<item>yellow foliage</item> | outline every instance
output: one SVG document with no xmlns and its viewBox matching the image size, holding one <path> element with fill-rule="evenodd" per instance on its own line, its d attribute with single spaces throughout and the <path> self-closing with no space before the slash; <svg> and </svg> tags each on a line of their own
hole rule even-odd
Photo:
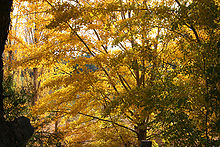
<svg viewBox="0 0 220 147">
<path fill-rule="evenodd" d="M 43 72 L 39 75 L 38 80 L 40 82 L 39 95 L 39 99 L 36 104 L 32 108 L 32 115 L 40 120 L 34 125 L 39 126 L 45 123 L 52 125 L 59 120 L 58 126 L 59 130 L 63 132 L 63 140 L 70 146 L 78 146 L 82 145 L 91 146 L 119 146 L 131 142 L 137 146 L 140 139 L 139 134 L 142 130 L 146 131 L 141 135 L 155 135 L 152 126 L 157 115 L 161 110 L 159 106 L 155 105 L 167 98 L 167 95 L 175 99 L 187 97 L 189 102 L 198 101 L 205 104 L 204 97 L 198 98 L 202 93 L 206 83 L 204 77 L 199 78 L 198 81 L 187 71 L 183 71 L 183 67 L 194 66 L 201 58 L 197 43 L 192 44 L 197 38 L 193 29 L 182 22 L 173 27 L 171 22 L 162 22 L 161 20 L 174 12 L 169 10 L 177 7 L 174 1 L 156 1 L 132 0 L 126 1 L 106 0 L 84 1 L 86 0 L 70 1 L 58 1 L 50 0 L 48 1 L 29 1 L 25 2 L 21 1 L 17 14 L 12 18 L 17 20 L 19 30 L 12 30 L 9 34 L 9 38 L 13 43 L 6 50 L 16 52 L 16 60 L 13 61 L 13 68 L 41 68 Z M 207 30 L 200 29 L 198 33 L 199 37 L 204 40 L 210 39 Z M 191 92 L 187 91 L 187 87 L 197 87 L 198 89 L 191 89 Z M 174 16 L 169 16 L 170 21 L 177 21 Z M 172 86 L 179 90 L 170 92 L 169 87 L 172 91 Z M 161 123 L 158 123 L 156 129 L 162 127 Z M 177 34 L 174 29 L 181 29 Z M 168 110 L 173 109 L 162 106 Z"/>
</svg>

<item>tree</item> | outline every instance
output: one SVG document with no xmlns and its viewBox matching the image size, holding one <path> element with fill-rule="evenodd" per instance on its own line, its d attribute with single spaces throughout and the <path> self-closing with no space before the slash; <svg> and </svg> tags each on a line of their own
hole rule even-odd
<svg viewBox="0 0 220 147">
<path fill-rule="evenodd" d="M 217 73 L 218 45 L 218 22 L 219 5 L 214 1 L 180 1 L 176 0 L 162 1 L 122 1 L 71 1 L 62 2 L 46 1 L 45 7 L 51 6 L 49 21 L 41 24 L 46 32 L 38 47 L 32 49 L 37 52 L 29 50 L 23 53 L 29 56 L 16 63 L 24 67 L 31 66 L 41 66 L 50 70 L 42 79 L 41 89 L 50 89 L 50 93 L 39 100 L 33 108 L 33 115 L 43 121 L 38 126 L 44 125 L 48 122 L 52 124 L 59 120 L 59 125 L 55 125 L 62 135 L 64 142 L 73 145 L 82 144 L 109 145 L 122 144 L 126 146 L 132 145 L 137 146 L 141 140 L 162 138 L 168 145 L 195 146 L 204 144 L 208 146 L 218 144 L 218 132 L 215 128 L 218 123 L 219 108 L 218 91 L 218 82 L 213 82 L 219 78 Z M 95 129 L 103 132 L 103 136 L 98 133 L 94 133 Z M 51 128 L 50 125 L 43 128 Z"/>
<path fill-rule="evenodd" d="M 174 12 L 172 7 L 168 9 L 167 13 L 163 13 L 161 18 L 168 21 L 166 21 L 172 27 L 167 27 L 164 29 L 170 30 L 178 40 L 178 44 L 179 48 L 185 57 L 179 61 L 181 61 L 182 70 L 178 73 L 181 73 L 181 77 L 176 79 L 185 79 L 186 81 L 179 83 L 181 87 L 181 91 L 185 91 L 184 99 L 178 99 L 175 111 L 170 111 L 174 117 L 176 113 L 181 122 L 176 121 L 172 126 L 174 129 L 170 131 L 168 136 L 172 136 L 172 132 L 181 133 L 173 130 L 185 129 L 182 135 L 190 135 L 187 137 L 179 138 L 180 140 L 175 144 L 183 143 L 183 145 L 200 145 L 202 144 L 207 146 L 214 145 L 218 145 L 219 143 L 217 127 L 219 111 L 219 104 L 218 91 L 216 86 L 218 82 L 219 74 L 217 74 L 219 54 L 218 56 L 219 48 L 217 47 L 219 37 L 217 37 L 219 33 L 218 29 L 219 25 L 218 23 L 219 4 L 214 1 L 193 1 L 191 2 L 174 0 L 177 6 Z M 170 12 L 174 17 L 168 17 Z M 169 121 L 176 120 L 172 117 Z M 178 89 L 174 87 L 176 91 L 180 91 Z M 180 124 L 186 125 L 181 127 Z M 215 78 L 216 82 L 212 82 Z M 177 135 L 178 139 L 181 135 Z"/>
<path fill-rule="evenodd" d="M 0 3 L 1 7 L 0 19 L 1 23 L 0 28 L 0 56 L 1 54 L 0 63 L 0 118 L 2 121 L 4 113 L 3 104 L 3 89 L 2 85 L 3 81 L 3 62 L 2 55 L 4 51 L 5 45 L 6 42 L 9 29 L 10 19 L 10 15 L 12 3 L 12 0 L 6 1 L 8 0 L 1 0 Z"/>
<path fill-rule="evenodd" d="M 147 15 L 142 18 L 143 14 L 138 11 L 132 12 L 126 11 L 129 18 L 125 19 L 124 12 L 120 10 L 120 6 L 125 7 L 118 3 L 110 3 L 106 5 L 107 9 L 95 4 L 93 5 L 98 8 L 92 9 L 90 5 L 85 4 L 85 10 L 81 11 L 86 14 L 81 15 L 80 9 L 68 3 L 64 3 L 56 7 L 52 7 L 56 18 L 47 26 L 48 28 L 61 27 L 59 24 L 63 24 L 65 32 L 71 32 L 70 37 L 74 38 L 74 46 L 72 40 L 67 39 L 66 34 L 57 32 L 57 37 L 47 38 L 43 41 L 46 41 L 45 45 L 39 53 L 44 56 L 39 56 L 38 61 L 42 61 L 41 59 L 48 59 L 48 55 L 55 57 L 47 60 L 47 65 L 51 65 L 55 64 L 56 71 L 52 82 L 45 84 L 45 87 L 49 87 L 53 90 L 58 90 L 41 100 L 43 105 L 40 108 L 45 112 L 45 108 L 53 112 L 58 110 L 58 112 L 64 108 L 65 112 L 61 111 L 57 117 L 63 113 L 66 113 L 67 117 L 71 117 L 77 114 L 80 114 L 86 117 L 112 123 L 122 142 L 126 144 L 123 137 L 118 131 L 118 126 L 131 131 L 136 134 L 139 141 L 146 139 L 147 124 L 150 124 L 150 119 L 151 113 L 155 110 L 151 103 L 148 104 L 143 101 L 154 102 L 152 98 L 157 96 L 152 96 L 153 91 L 149 88 L 157 79 L 153 69 L 159 68 L 158 63 L 159 59 L 157 56 L 157 45 L 158 37 L 154 38 L 147 38 L 147 32 L 153 30 L 150 25 L 146 26 L 146 18 L 153 19 Z M 67 105 L 70 101 L 75 101 L 75 98 L 80 97 L 79 102 L 75 102 L 74 108 L 87 111 L 85 102 L 90 101 L 91 95 L 97 95 L 93 100 L 95 104 L 88 108 L 100 113 L 104 112 L 103 117 L 108 119 L 103 119 L 99 117 L 89 114 L 75 111 L 71 112 L 72 106 Z M 93 31 L 96 38 L 88 38 L 90 43 L 85 43 L 83 34 L 79 35 L 76 31 L 78 30 L 78 23 L 81 24 L 81 21 L 87 21 L 88 14 L 94 16 L 94 20 L 89 20 L 84 25 L 89 30 Z M 76 21 L 74 26 L 64 23 L 70 19 L 62 20 L 69 12 L 61 12 L 67 7 L 67 11 L 73 12 L 73 9 L 76 14 L 74 21 Z M 112 45 L 123 50 L 111 54 L 107 48 Z M 65 46 L 54 48 L 53 44 L 56 44 L 58 38 L 60 38 L 60 43 L 65 42 Z M 65 82 L 73 80 L 76 82 L 63 87 L 64 82 L 59 81 L 65 78 Z M 87 64 L 97 66 L 97 70 L 91 72 Z M 123 125 L 114 121 L 124 120 L 128 122 Z M 48 105 L 52 100 L 53 96 L 54 102 L 52 110 Z M 140 18 L 141 24 L 137 21 L 131 22 L 131 13 L 134 21 Z M 29 64 L 36 64 L 35 61 L 28 58 Z M 148 108 L 148 112 L 143 111 L 142 105 Z M 149 71 L 146 73 L 145 65 L 149 65 Z M 118 9 L 122 16 L 120 20 L 117 9 Z M 61 103 L 64 104 L 56 108 L 54 106 Z M 90 58 L 80 57 L 89 54 Z M 96 97 L 99 97 L 100 102 L 98 105 Z M 95 42 L 98 46 L 94 49 L 95 44 L 89 44 Z M 147 74 L 152 78 L 145 79 Z M 138 7 L 134 2 L 130 7 L 134 6 Z M 36 59 L 34 54 L 29 57 Z M 113 37 L 113 42 L 107 42 Z M 65 98 L 59 95 L 65 93 Z M 145 5 L 142 11 L 147 10 Z M 64 55 L 66 57 L 65 61 L 62 59 Z M 82 2 L 75 4 L 80 6 Z M 124 27 L 124 30 L 116 30 Z M 150 83 L 146 88 L 146 82 Z M 120 36 L 120 33 L 125 34 L 124 36 Z M 125 126 L 130 123 L 131 127 Z M 69 95 L 65 92 L 67 88 Z M 114 112 L 119 110 L 120 114 Z M 142 38 L 141 43 L 137 42 Z M 144 53 L 149 53 L 148 57 Z M 64 88 L 59 90 L 60 86 Z M 145 104 L 141 105 L 139 101 Z M 123 111 L 121 107 L 125 106 Z M 75 48 L 72 52 L 71 48 Z M 53 111 L 53 108 L 58 109 Z M 72 86 L 76 88 L 71 89 Z M 145 97 L 149 98 L 147 101 Z M 83 43 L 84 47 L 81 47 Z M 136 57 L 138 54 L 140 57 Z M 134 97 L 134 95 L 140 95 Z M 114 120 L 112 117 L 116 117 Z M 56 54 L 59 56 L 54 56 Z"/>
<path fill-rule="evenodd" d="M 3 91 L 4 93 L 3 84 L 3 62 L 2 55 L 4 51 L 7 38 L 9 29 L 10 19 L 10 15 L 12 4 L 12 0 L 1 0 L 0 3 L 0 10 L 1 8 L 0 15 L 0 23 L 1 21 L 0 28 L 0 56 L 1 54 L 0 63 L 0 130 L 1 128 L 0 137 L 1 147 L 14 146 L 25 146 L 26 143 L 31 136 L 33 132 L 33 128 L 30 124 L 30 120 L 28 118 L 24 117 L 20 117 L 16 119 L 12 122 L 6 122 L 4 116 L 4 109 L 3 102 L 4 98 Z"/>
</svg>

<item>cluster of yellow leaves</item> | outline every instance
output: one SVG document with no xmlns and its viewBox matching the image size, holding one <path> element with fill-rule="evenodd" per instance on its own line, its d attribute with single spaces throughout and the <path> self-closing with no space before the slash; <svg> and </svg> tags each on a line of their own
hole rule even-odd
<svg viewBox="0 0 220 147">
<path fill-rule="evenodd" d="M 201 89 L 197 89 L 187 92 L 187 86 L 202 88 L 205 84 L 203 78 L 196 83 L 193 76 L 177 74 L 174 71 L 182 66 L 189 65 L 193 65 L 201 58 L 197 51 L 197 47 L 190 47 L 191 43 L 197 39 L 192 29 L 186 26 L 177 24 L 177 29 L 181 28 L 180 33 L 185 33 L 186 37 L 181 38 L 179 35 L 173 36 L 172 30 L 165 30 L 167 24 L 161 24 L 160 13 L 168 15 L 167 8 L 164 6 L 176 7 L 174 1 L 150 1 L 140 0 L 136 1 L 132 0 L 126 1 L 119 0 L 87 1 L 81 0 L 60 2 L 51 0 L 38 2 L 35 1 L 21 2 L 21 6 L 17 6 L 20 10 L 18 16 L 19 20 L 16 24 L 22 23 L 18 26 L 20 31 L 11 31 L 9 38 L 15 42 L 7 49 L 18 52 L 17 60 L 13 63 L 14 68 L 21 66 L 24 68 L 41 68 L 43 71 L 38 80 L 42 81 L 39 91 L 39 99 L 35 106 L 32 107 L 32 115 L 39 118 L 40 122 L 37 126 L 46 122 L 51 125 L 58 121 L 58 128 L 64 133 L 63 138 L 70 145 L 82 144 L 102 146 L 109 145 L 113 146 L 130 141 L 137 145 L 137 139 L 132 139 L 135 134 L 137 135 L 141 129 L 146 129 L 145 123 L 147 124 L 154 120 L 156 115 L 156 107 L 153 103 L 161 96 L 166 97 L 169 93 L 164 91 L 158 96 L 154 96 L 152 88 L 155 84 L 163 86 L 166 77 L 173 73 L 175 74 L 170 79 L 175 86 L 183 87 L 182 92 L 178 91 L 172 93 L 171 96 L 181 98 L 191 96 L 190 102 L 195 102 L 201 93 Z M 209 39 L 205 31 L 201 29 L 198 36 L 204 40 Z M 182 41 L 186 41 L 184 51 L 181 47 Z M 148 136 L 154 132 L 148 131 Z M 135 130 L 135 126 L 140 130 Z M 102 124 L 103 120 L 107 122 Z M 27 12 L 28 16 L 24 16 Z M 132 130 L 132 134 L 128 133 Z M 126 140 L 125 136 L 129 136 Z M 57 115 L 52 115 L 56 112 Z M 170 17 L 171 20 L 175 19 Z"/>
</svg>

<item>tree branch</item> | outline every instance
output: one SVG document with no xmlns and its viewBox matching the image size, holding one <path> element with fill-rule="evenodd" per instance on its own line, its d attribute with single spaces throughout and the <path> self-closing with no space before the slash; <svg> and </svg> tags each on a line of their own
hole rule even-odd
<svg viewBox="0 0 220 147">
<path fill-rule="evenodd" d="M 197 32 L 193 25 L 192 26 L 191 22 L 189 26 L 184 20 L 184 24 L 193 31 L 194 34 L 198 43 L 200 44 L 202 42 L 200 40 Z M 180 0 L 175 0 L 177 4 L 178 4 L 180 8 L 182 7 L 179 1 Z"/>
<path fill-rule="evenodd" d="M 179 1 L 180 0 L 175 0 L 177 4 L 181 7 L 181 5 Z"/>
<path fill-rule="evenodd" d="M 90 117 L 91 117 L 91 118 L 103 121 L 111 123 L 118 126 L 129 130 L 137 134 L 139 132 L 136 132 L 136 131 L 132 129 L 117 123 L 109 120 L 104 119 L 90 115 L 79 112 L 77 113 L 85 116 Z"/>
<path fill-rule="evenodd" d="M 94 29 L 93 29 L 99 41 L 101 41 L 101 39 L 96 30 Z M 104 49 L 106 53 L 108 53 L 107 48 L 103 45 L 101 45 L 103 49 Z"/>
</svg>

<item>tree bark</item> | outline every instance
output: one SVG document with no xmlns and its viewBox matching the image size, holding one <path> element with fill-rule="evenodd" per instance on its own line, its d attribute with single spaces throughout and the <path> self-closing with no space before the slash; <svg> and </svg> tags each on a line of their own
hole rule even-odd
<svg viewBox="0 0 220 147">
<path fill-rule="evenodd" d="M 32 135 L 34 131 L 34 129 L 31 125 L 29 119 L 25 117 L 20 117 L 11 122 L 9 122 L 5 121 L 4 116 L 4 107 L 3 102 L 4 98 L 3 93 L 3 84 L 2 86 L 3 80 L 3 60 L 2 55 L 4 51 L 9 29 L 11 19 L 10 18 L 10 14 L 12 6 L 13 0 L 0 0 L 0 146 L 3 147 L 24 147 L 29 139 Z"/>
<path fill-rule="evenodd" d="M 34 89 L 34 95 L 32 101 L 32 106 L 34 106 L 36 102 L 38 97 L 38 95 L 37 88 L 38 90 L 37 86 L 38 88 L 38 83 L 37 79 L 38 75 L 38 68 L 33 68 L 33 75 L 34 85 L 33 83 Z"/>
<path fill-rule="evenodd" d="M 3 96 L 3 88 L 2 84 L 3 80 L 3 62 L 2 55 L 4 51 L 7 38 L 9 29 L 10 21 L 10 14 L 13 1 L 14 0 L 0 0 L 0 119 L 2 120 L 4 116 L 3 101 L 4 97 Z"/>
<path fill-rule="evenodd" d="M 146 140 L 146 135 L 147 129 L 144 122 L 140 123 L 138 123 L 137 126 L 134 127 L 134 128 L 136 131 L 137 136 L 138 140 L 139 146 L 141 145 L 141 141 Z"/>
</svg>

